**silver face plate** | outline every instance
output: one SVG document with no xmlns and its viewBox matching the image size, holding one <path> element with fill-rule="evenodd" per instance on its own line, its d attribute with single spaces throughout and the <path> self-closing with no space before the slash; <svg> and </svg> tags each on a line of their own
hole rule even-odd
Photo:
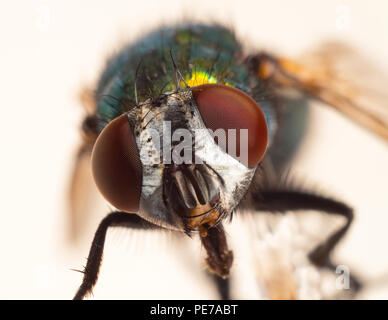
<svg viewBox="0 0 388 320">
<path fill-rule="evenodd" d="M 191 90 L 187 89 L 182 91 L 165 94 L 158 99 L 148 100 L 131 110 L 128 114 L 128 118 L 133 128 L 143 169 L 143 175 L 141 196 L 138 214 L 145 219 L 149 221 L 170 229 L 183 230 L 183 224 L 179 215 L 172 210 L 168 203 L 164 202 L 163 187 L 163 178 L 165 169 L 169 166 L 179 166 L 174 159 L 174 141 L 182 132 L 176 129 L 184 129 L 185 133 L 189 132 L 194 146 L 191 150 L 195 156 L 195 163 L 201 162 L 210 167 L 222 182 L 219 192 L 220 198 L 219 202 L 224 211 L 230 214 L 239 203 L 249 186 L 256 169 L 247 167 L 228 154 L 216 144 L 212 135 L 204 124 Z"/>
</svg>

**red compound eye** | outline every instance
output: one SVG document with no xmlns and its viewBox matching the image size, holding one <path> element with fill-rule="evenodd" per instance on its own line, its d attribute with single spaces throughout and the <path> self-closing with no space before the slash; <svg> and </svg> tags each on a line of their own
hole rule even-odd
<svg viewBox="0 0 388 320">
<path fill-rule="evenodd" d="M 196 87 L 194 87 L 192 91 L 203 120 L 207 128 L 213 130 L 221 129 L 225 130 L 227 140 L 228 138 L 228 129 L 236 129 L 236 145 L 237 155 L 239 154 L 240 146 L 240 129 L 248 129 L 248 167 L 253 168 L 260 162 L 264 155 L 267 147 L 268 134 L 266 122 L 264 114 L 256 101 L 243 92 L 235 88 L 218 84 L 206 84 Z"/>
<path fill-rule="evenodd" d="M 136 142 L 126 115 L 122 115 L 109 123 L 100 134 L 95 144 L 92 154 L 92 170 L 95 182 L 98 188 L 107 201 L 120 210 L 131 213 L 137 212 L 139 205 L 139 201 L 141 192 L 142 174 L 141 162 L 138 153 Z"/>
</svg>

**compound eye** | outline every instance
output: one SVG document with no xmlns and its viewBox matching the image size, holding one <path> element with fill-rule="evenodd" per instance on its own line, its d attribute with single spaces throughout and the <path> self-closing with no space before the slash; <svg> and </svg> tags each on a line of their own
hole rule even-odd
<svg viewBox="0 0 388 320">
<path fill-rule="evenodd" d="M 93 149 L 92 156 L 92 170 L 95 182 L 98 188 L 106 200 L 118 209 L 130 213 L 136 213 L 139 207 L 142 181 L 142 170 L 141 163 L 135 139 L 126 115 L 124 114 L 111 121 L 103 130 L 98 137 Z"/>
<path fill-rule="evenodd" d="M 229 129 L 236 129 L 236 154 L 231 153 L 232 156 L 238 155 L 240 148 L 240 130 L 244 129 L 248 129 L 247 158 L 247 164 L 250 168 L 254 167 L 260 162 L 264 155 L 267 147 L 268 137 L 268 132 L 265 117 L 263 112 L 256 101 L 240 90 L 228 86 L 217 84 L 205 84 L 192 89 L 199 111 L 207 128 L 213 131 L 220 129 L 224 130 L 226 137 L 226 146 L 228 146 Z M 228 152 L 228 150 L 223 151 Z"/>
</svg>

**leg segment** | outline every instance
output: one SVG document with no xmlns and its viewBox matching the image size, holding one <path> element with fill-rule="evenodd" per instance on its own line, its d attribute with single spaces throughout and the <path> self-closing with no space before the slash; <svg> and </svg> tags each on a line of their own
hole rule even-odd
<svg viewBox="0 0 388 320">
<path fill-rule="evenodd" d="M 92 289 L 96 283 L 98 278 L 98 275 L 102 259 L 104 246 L 107 230 L 110 226 L 123 226 L 135 229 L 153 229 L 160 228 L 155 225 L 146 221 L 134 214 L 130 214 L 122 212 L 112 212 L 102 220 L 95 234 L 88 257 L 86 266 L 83 272 L 84 276 L 82 283 L 73 299 L 76 300 L 82 300 L 87 294 L 91 293 Z"/>
</svg>

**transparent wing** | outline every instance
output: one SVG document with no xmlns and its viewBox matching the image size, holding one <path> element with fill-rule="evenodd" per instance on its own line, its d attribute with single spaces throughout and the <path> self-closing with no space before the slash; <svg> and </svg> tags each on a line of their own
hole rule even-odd
<svg viewBox="0 0 388 320">
<path fill-rule="evenodd" d="M 329 216 L 320 212 L 307 210 L 302 213 L 289 212 L 285 214 L 274 214 L 251 212 L 247 211 L 244 215 L 236 214 L 231 225 L 229 226 L 231 235 L 230 240 L 236 256 L 236 262 L 231 271 L 231 279 L 232 297 L 241 299 L 273 299 L 277 300 L 290 299 L 321 299 L 354 298 L 349 290 L 340 290 L 336 287 L 338 275 L 333 271 L 315 266 L 308 258 L 308 254 L 318 245 L 322 243 L 335 231 L 344 224 L 344 219 L 340 217 Z M 238 237 L 232 235 L 238 233 Z"/>
<path fill-rule="evenodd" d="M 291 60 L 262 53 L 257 56 L 258 62 L 258 75 L 275 86 L 295 88 L 304 92 L 308 95 L 327 104 L 388 142 L 388 95 L 386 89 L 388 82 L 388 76 L 380 69 L 369 59 L 364 57 L 347 45 L 331 42 L 314 49 L 295 60 Z"/>
<path fill-rule="evenodd" d="M 84 109 L 89 116 L 85 117 L 82 127 L 83 136 L 83 140 L 75 156 L 68 192 L 68 210 L 69 232 L 69 238 L 73 241 L 77 240 L 81 233 L 83 233 L 90 213 L 93 209 L 92 203 L 96 202 L 93 196 L 96 192 L 93 181 L 91 171 L 91 165 L 90 160 L 92 148 L 97 136 L 93 128 L 95 124 L 93 120 L 93 115 L 95 112 L 95 104 L 92 90 L 84 87 L 79 93 L 79 98 Z"/>
<path fill-rule="evenodd" d="M 68 215 L 69 237 L 72 241 L 76 241 L 84 229 L 85 224 L 91 210 L 90 201 L 91 203 L 91 193 L 93 186 L 90 162 L 90 151 L 85 146 L 81 146 L 76 156 L 72 173 L 68 193 Z"/>
</svg>

